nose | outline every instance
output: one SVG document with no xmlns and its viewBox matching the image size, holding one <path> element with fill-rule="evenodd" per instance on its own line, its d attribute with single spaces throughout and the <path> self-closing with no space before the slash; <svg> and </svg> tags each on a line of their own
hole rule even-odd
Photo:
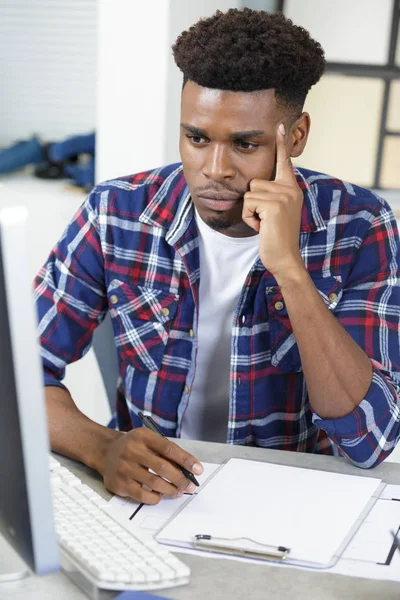
<svg viewBox="0 0 400 600">
<path fill-rule="evenodd" d="M 211 144 L 207 150 L 205 162 L 203 166 L 203 175 L 207 178 L 216 181 L 221 181 L 233 179 L 235 176 L 235 169 L 232 160 L 230 149 L 221 144 Z"/>
</svg>

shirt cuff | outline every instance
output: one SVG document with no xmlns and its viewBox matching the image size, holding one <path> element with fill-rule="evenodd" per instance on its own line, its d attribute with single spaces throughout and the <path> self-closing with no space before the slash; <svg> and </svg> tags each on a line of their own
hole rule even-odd
<svg viewBox="0 0 400 600">
<path fill-rule="evenodd" d="M 312 420 L 319 428 L 325 431 L 334 442 L 339 443 L 342 438 L 350 439 L 365 436 L 379 425 L 380 431 L 384 430 L 386 425 L 393 419 L 398 421 L 400 417 L 400 411 L 396 393 L 379 370 L 373 367 L 373 374 L 370 387 L 365 397 L 362 401 L 352 412 L 345 416 L 337 419 L 324 419 L 315 413 L 313 415 Z"/>
<path fill-rule="evenodd" d="M 54 375 L 50 375 L 49 373 L 45 372 L 44 375 L 44 385 L 45 387 L 50 386 L 60 387 L 68 392 L 68 390 L 65 385 L 60 382 Z"/>
</svg>

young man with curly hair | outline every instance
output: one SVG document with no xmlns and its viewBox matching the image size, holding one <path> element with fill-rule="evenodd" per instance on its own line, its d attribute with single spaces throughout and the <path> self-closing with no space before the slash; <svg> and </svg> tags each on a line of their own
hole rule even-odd
<svg viewBox="0 0 400 600">
<path fill-rule="evenodd" d="M 161 495 L 180 496 L 189 485 L 176 463 L 198 475 L 203 469 L 196 459 L 172 442 L 142 427 L 138 411 L 150 412 L 165 435 L 291 450 L 345 455 L 355 464 L 365 468 L 378 464 L 393 450 L 399 435 L 399 245 L 396 223 L 388 205 L 371 192 L 316 172 L 292 167 L 291 158 L 302 154 L 310 129 L 310 116 L 302 110 L 307 93 L 324 72 L 324 51 L 305 31 L 283 16 L 260 11 L 232 9 L 199 22 L 179 37 L 173 47 L 175 61 L 183 73 L 180 136 L 180 163 L 98 185 L 84 203 L 37 278 L 36 291 L 52 448 L 97 469 L 111 491 L 147 503 L 157 503 Z M 80 413 L 61 381 L 66 365 L 82 356 L 90 346 L 93 331 L 110 310 L 120 366 L 115 427 L 103 428 Z"/>
</svg>

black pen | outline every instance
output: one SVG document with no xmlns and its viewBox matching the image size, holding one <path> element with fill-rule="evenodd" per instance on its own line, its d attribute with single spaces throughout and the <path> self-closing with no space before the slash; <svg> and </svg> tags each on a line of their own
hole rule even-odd
<svg viewBox="0 0 400 600">
<path fill-rule="evenodd" d="M 138 412 L 138 415 L 145 427 L 149 428 L 153 432 L 163 437 L 167 437 L 163 433 L 159 428 L 151 416 L 144 415 L 142 412 Z M 180 465 L 175 463 L 176 465 L 181 471 L 188 480 L 198 487 L 200 484 L 192 473 Z"/>
</svg>

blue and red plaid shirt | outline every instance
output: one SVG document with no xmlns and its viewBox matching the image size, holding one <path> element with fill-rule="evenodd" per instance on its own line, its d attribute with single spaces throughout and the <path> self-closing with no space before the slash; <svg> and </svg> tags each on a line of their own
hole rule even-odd
<svg viewBox="0 0 400 600">
<path fill-rule="evenodd" d="M 374 193 L 316 172 L 296 168 L 297 181 L 304 194 L 300 241 L 301 254 L 311 277 L 328 308 L 370 358 L 373 366 L 373 379 L 367 395 L 353 412 L 339 419 L 323 420 L 311 410 L 297 345 L 278 284 L 258 259 L 244 282 L 233 320 L 227 442 L 288 450 L 347 455 L 350 460 L 361 467 L 372 467 L 390 454 L 399 436 L 400 413 L 399 332 L 400 293 L 398 268 L 400 258 L 397 225 L 389 206 Z M 78 211 L 36 279 L 35 297 L 40 320 L 39 327 L 46 385 L 61 385 L 66 365 L 82 357 L 90 348 L 93 331 L 110 310 L 119 360 L 120 375 L 114 426 L 125 431 L 141 425 L 137 411 L 148 410 L 166 435 L 178 437 L 196 371 L 196 338 L 200 273 L 198 237 L 192 202 L 180 163 L 98 185 Z"/>
</svg>

